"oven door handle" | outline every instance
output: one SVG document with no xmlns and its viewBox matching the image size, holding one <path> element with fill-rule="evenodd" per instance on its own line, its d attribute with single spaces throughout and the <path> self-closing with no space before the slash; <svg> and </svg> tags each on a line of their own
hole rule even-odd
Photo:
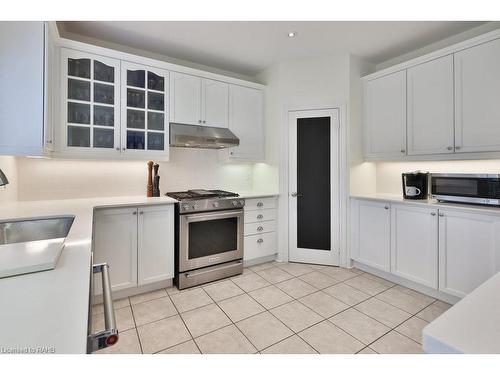
<svg viewBox="0 0 500 375">
<path fill-rule="evenodd" d="M 112 296 L 110 279 L 109 274 L 109 265 L 105 263 L 92 265 L 92 270 L 91 277 L 97 273 L 101 273 L 102 277 L 103 298 L 104 314 L 104 330 L 94 334 L 89 331 L 87 343 L 87 351 L 90 353 L 100 349 L 108 347 L 115 344 L 118 340 L 119 336 L 116 321 Z"/>
<path fill-rule="evenodd" d="M 244 211 L 240 209 L 236 210 L 231 210 L 220 212 L 197 213 L 194 214 L 184 215 L 186 221 L 189 222 L 198 221 L 213 220 L 231 217 L 235 217 L 242 216 Z"/>
</svg>

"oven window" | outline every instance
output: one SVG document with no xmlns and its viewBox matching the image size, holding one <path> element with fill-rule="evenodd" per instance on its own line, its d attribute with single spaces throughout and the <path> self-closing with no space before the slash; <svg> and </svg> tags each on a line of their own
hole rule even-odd
<svg viewBox="0 0 500 375">
<path fill-rule="evenodd" d="M 189 223 L 188 259 L 193 259 L 222 253 L 237 250 L 238 228 L 238 217 L 230 217 L 232 218 L 218 219 L 205 221 L 193 222 Z"/>
<path fill-rule="evenodd" d="M 474 179 L 464 179 L 454 178 L 450 179 L 444 178 L 436 178 L 434 182 L 434 188 L 435 194 L 459 196 L 467 196 L 474 197 L 478 196 L 478 180 Z"/>
</svg>

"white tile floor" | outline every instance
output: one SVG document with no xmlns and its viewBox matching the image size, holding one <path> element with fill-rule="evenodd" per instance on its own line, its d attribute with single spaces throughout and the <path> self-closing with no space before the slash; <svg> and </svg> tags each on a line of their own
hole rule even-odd
<svg viewBox="0 0 500 375">
<path fill-rule="evenodd" d="M 175 288 L 163 289 L 115 301 L 115 311 L 120 337 L 118 344 L 97 353 L 160 353 L 164 354 L 233 353 L 286 353 L 290 354 L 313 353 L 421 353 L 421 332 L 424 326 L 444 312 L 450 305 L 362 271 L 294 263 L 283 263 L 271 262 L 247 268 L 242 275 L 181 292 Z M 93 327 L 95 331 L 103 328 L 102 304 L 93 308 Z"/>
</svg>

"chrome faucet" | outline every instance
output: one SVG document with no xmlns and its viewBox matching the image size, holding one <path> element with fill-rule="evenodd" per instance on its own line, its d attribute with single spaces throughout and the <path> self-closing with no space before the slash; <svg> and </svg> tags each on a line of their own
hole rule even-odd
<svg viewBox="0 0 500 375">
<path fill-rule="evenodd" d="M 0 186 L 3 186 L 8 184 L 9 182 L 7 178 L 4 173 L 3 173 L 1 169 L 0 170 Z"/>
</svg>

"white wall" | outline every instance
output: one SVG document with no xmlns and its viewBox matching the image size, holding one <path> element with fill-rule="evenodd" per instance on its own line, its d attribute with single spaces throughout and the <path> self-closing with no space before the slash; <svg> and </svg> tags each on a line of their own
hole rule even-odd
<svg viewBox="0 0 500 375">
<path fill-rule="evenodd" d="M 500 174 L 500 160 L 471 160 L 467 161 L 445 161 L 423 162 L 381 162 L 376 164 L 376 171 L 377 193 L 402 195 L 401 177 L 401 173 L 406 172 L 420 170 L 426 172 L 441 173 L 439 172 L 458 173 L 493 173 Z"/>
<path fill-rule="evenodd" d="M 9 156 L 0 156 L 0 168 L 4 173 L 9 181 L 9 184 L 3 187 L 0 187 L 0 209 L 2 202 L 11 202 L 17 200 L 17 179 L 16 158 Z"/>
<path fill-rule="evenodd" d="M 146 195 L 147 166 L 145 161 L 87 161 L 17 158 L 18 187 L 18 200 L 29 200 L 79 198 L 106 196 Z M 252 190 L 252 182 L 253 164 L 246 164 L 226 163 L 219 160 L 218 151 L 214 150 L 179 149 L 171 149 L 170 162 L 160 162 L 160 189 L 162 194 L 168 191 L 177 191 L 189 189 L 203 188 L 224 189 L 237 191 Z"/>
</svg>

